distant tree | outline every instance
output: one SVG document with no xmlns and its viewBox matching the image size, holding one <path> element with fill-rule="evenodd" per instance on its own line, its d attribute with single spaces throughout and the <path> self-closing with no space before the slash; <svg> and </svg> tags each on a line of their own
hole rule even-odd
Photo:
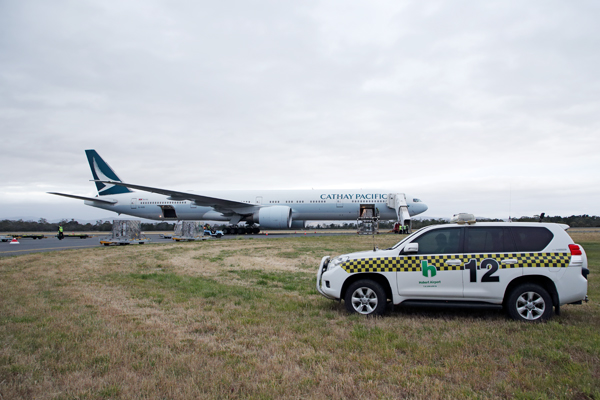
<svg viewBox="0 0 600 400">
<path fill-rule="evenodd" d="M 154 223 L 142 223 L 141 226 L 141 230 L 144 231 L 173 231 L 175 226 L 175 223 L 170 223 L 163 221 L 162 222 Z"/>
</svg>

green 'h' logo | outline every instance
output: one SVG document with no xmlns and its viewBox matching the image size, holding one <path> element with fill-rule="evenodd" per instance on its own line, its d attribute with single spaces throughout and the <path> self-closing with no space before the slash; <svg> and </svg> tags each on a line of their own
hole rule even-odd
<svg viewBox="0 0 600 400">
<path fill-rule="evenodd" d="M 428 277 L 434 277 L 437 273 L 436 269 L 434 265 L 428 265 L 428 261 L 426 260 L 422 260 L 421 263 L 421 267 L 423 276 Z M 429 276 L 429 272 L 431 272 L 431 276 Z"/>
</svg>

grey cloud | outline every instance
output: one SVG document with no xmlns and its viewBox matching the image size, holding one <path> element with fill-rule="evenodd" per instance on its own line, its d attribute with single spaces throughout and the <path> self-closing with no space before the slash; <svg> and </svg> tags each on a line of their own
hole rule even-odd
<svg viewBox="0 0 600 400">
<path fill-rule="evenodd" d="M 94 194 L 83 149 L 96 148 L 123 178 L 138 183 L 184 189 L 352 187 L 392 186 L 419 196 L 430 205 L 429 215 L 441 216 L 471 208 L 495 217 L 505 205 L 496 200 L 508 184 L 529 211 L 547 203 L 564 215 L 586 207 L 583 212 L 600 214 L 596 200 L 577 207 L 569 201 L 577 191 L 587 198 L 598 199 L 598 179 L 592 171 L 598 170 L 598 82 L 598 6 L 593 2 L 459 1 L 455 2 L 377 1 L 368 4 L 357 1 L 284 3 L 274 2 L 59 1 L 50 3 L 30 0 L 3 2 L 0 6 L 0 126 L 3 142 L 0 152 L 3 166 L 19 165 L 19 169 L 0 168 L 3 213 L 14 214 L 9 206 L 26 200 L 38 205 L 41 215 L 55 205 L 43 192 L 52 190 Z M 583 179 L 576 187 L 566 184 L 573 175 Z"/>
</svg>

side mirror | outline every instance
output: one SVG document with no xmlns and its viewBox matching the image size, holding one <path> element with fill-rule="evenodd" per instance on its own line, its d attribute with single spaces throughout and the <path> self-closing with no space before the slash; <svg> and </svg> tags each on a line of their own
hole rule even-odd
<svg viewBox="0 0 600 400">
<path fill-rule="evenodd" d="M 414 254 L 418 253 L 419 248 L 419 244 L 417 243 L 410 243 L 406 245 L 402 252 L 402 253 L 409 254 Z"/>
</svg>

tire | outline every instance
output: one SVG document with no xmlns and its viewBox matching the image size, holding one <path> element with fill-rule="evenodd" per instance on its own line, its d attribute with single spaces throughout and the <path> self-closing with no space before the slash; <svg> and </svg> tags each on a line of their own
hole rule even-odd
<svg viewBox="0 0 600 400">
<path fill-rule="evenodd" d="M 344 300 L 346 309 L 350 313 L 358 313 L 364 315 L 382 315 L 386 309 L 387 297 L 383 288 L 377 282 L 370 280 L 360 280 L 350 285 L 346 292 Z"/>
<path fill-rule="evenodd" d="M 508 314 L 513 320 L 528 322 L 539 322 L 548 320 L 552 315 L 552 310 L 553 304 L 550 296 L 544 288 L 536 284 L 523 284 L 518 286 L 510 292 L 506 304 Z"/>
</svg>

